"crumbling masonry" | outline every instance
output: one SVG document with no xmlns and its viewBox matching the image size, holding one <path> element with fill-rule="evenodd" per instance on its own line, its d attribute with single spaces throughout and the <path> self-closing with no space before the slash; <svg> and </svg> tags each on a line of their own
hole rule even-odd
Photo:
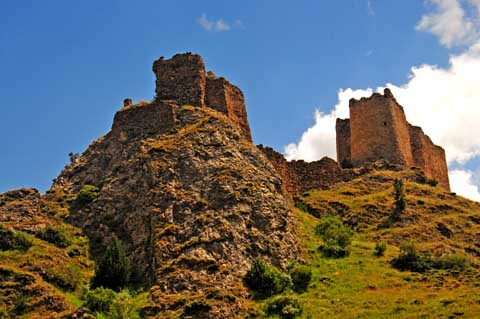
<svg viewBox="0 0 480 319">
<path fill-rule="evenodd" d="M 366 163 L 382 159 L 394 164 L 410 167 L 417 167 L 423 170 L 428 178 L 436 179 L 440 186 L 448 190 L 450 189 L 445 153 L 442 147 L 435 145 L 428 136 L 424 134 L 420 127 L 413 126 L 407 122 L 403 108 L 396 100 L 389 89 L 385 89 L 384 94 L 375 93 L 370 98 L 354 99 L 350 100 L 350 119 L 337 119 L 336 127 L 337 139 L 337 161 L 344 167 L 358 167 Z"/>
<path fill-rule="evenodd" d="M 199 107 L 209 107 L 225 114 L 231 122 L 239 127 L 243 136 L 249 141 L 252 140 L 248 122 L 244 96 L 240 89 L 223 78 L 211 78 L 206 76 L 205 65 L 201 56 L 195 54 L 187 53 L 185 54 L 178 54 L 167 60 L 162 57 L 153 63 L 153 71 L 156 76 L 156 101 L 163 101 L 172 100 L 181 105 L 191 105 Z"/>
</svg>

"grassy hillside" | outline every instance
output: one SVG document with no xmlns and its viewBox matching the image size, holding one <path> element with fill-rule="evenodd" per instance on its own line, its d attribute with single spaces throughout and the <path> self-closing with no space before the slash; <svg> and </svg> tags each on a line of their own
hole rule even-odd
<svg viewBox="0 0 480 319">
<path fill-rule="evenodd" d="M 93 263 L 89 258 L 88 249 L 88 240 L 79 229 L 65 223 L 62 217 L 69 212 L 64 203 L 48 200 L 33 189 L 22 189 L 0 195 L 0 318 L 54 318 L 69 314 L 81 304 L 80 298 L 83 289 L 87 287 L 93 272 Z"/>
<path fill-rule="evenodd" d="M 291 291 L 285 294 L 298 299 L 303 306 L 302 318 L 480 318 L 480 279 L 477 243 L 480 235 L 480 205 L 437 187 L 416 182 L 419 171 L 412 170 L 403 172 L 377 171 L 347 183 L 339 184 L 328 190 L 314 190 L 303 194 L 297 201 L 297 213 L 300 220 L 302 240 L 306 248 L 306 265 L 312 272 L 313 276 L 307 291 L 299 294 Z M 349 256 L 342 258 L 325 258 L 317 248 L 323 244 L 315 229 L 321 218 L 329 214 L 337 216 L 354 230 Z M 430 269 L 422 273 L 396 270 L 389 262 L 400 254 L 399 245 L 408 240 L 415 241 L 421 255 L 434 259 L 462 256 L 469 260 L 470 265 L 464 268 Z M 395 222 L 390 217 L 395 209 L 392 193 L 394 178 L 405 179 L 406 209 Z M 387 242 L 387 248 L 383 257 L 374 256 L 375 244 L 380 241 Z M 258 302 L 264 310 L 278 296 Z M 279 318 L 274 315 L 269 318 Z"/>
</svg>

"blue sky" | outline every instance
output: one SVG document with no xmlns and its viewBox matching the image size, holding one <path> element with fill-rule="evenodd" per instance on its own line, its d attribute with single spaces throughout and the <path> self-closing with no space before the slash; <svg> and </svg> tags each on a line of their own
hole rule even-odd
<svg viewBox="0 0 480 319">
<path fill-rule="evenodd" d="M 0 192 L 24 186 L 36 187 L 45 192 L 67 161 L 69 152 L 83 152 L 89 143 L 109 130 L 114 115 L 125 97 L 148 100 L 154 96 L 154 78 L 151 68 L 152 61 L 160 57 L 188 51 L 202 54 L 208 68 L 241 87 L 246 96 L 248 113 L 255 143 L 269 145 L 282 152 L 289 143 L 301 143 L 303 134 L 316 124 L 315 111 L 330 112 L 339 102 L 339 90 L 377 88 L 392 82 L 400 87 L 412 78 L 412 67 L 426 65 L 449 69 L 452 56 L 466 52 L 475 42 L 467 37 L 457 43 L 443 39 L 443 34 L 432 26 L 418 27 L 421 19 L 458 0 L 405 1 L 355 0 L 329 1 L 260 1 L 256 0 L 230 1 L 131 1 L 1 0 L 0 5 L 0 133 L 3 137 L 0 141 Z M 458 166 L 474 180 L 477 163 L 473 157 Z M 466 14 L 475 8 L 476 0 L 468 0 L 464 7 Z"/>
</svg>

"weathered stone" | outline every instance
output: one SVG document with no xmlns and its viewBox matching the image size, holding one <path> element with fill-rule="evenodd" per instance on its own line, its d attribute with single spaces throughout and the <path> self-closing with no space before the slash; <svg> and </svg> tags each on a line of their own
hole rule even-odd
<svg viewBox="0 0 480 319">
<path fill-rule="evenodd" d="M 337 159 L 339 164 L 344 168 L 348 168 L 351 164 L 351 155 L 350 132 L 350 123 L 349 119 L 336 119 L 336 134 L 337 138 L 336 141 Z"/>
<path fill-rule="evenodd" d="M 342 170 L 337 163 L 332 159 L 325 157 L 318 161 L 306 162 L 302 160 L 288 162 L 282 155 L 271 148 L 258 145 L 257 147 L 262 151 L 279 173 L 282 176 L 284 191 L 293 195 L 306 191 L 314 189 L 325 189 L 334 184 L 343 181 L 351 179 L 352 175 L 350 171 Z"/>
<path fill-rule="evenodd" d="M 247 140 L 252 141 L 247 115 L 244 96 L 241 90 L 237 87 L 231 84 L 223 78 L 211 79 L 207 77 L 206 88 L 206 105 L 214 109 L 227 115 L 227 116 L 232 123 L 240 127 L 242 134 Z"/>
<path fill-rule="evenodd" d="M 125 107 L 127 107 L 132 105 L 133 104 L 132 99 L 128 98 L 126 98 L 125 100 L 124 98 L 123 105 Z"/>
<path fill-rule="evenodd" d="M 156 100 L 175 100 L 178 104 L 183 105 L 189 104 L 195 106 L 205 106 L 205 95 L 206 77 L 205 66 L 202 57 L 195 54 L 188 53 L 184 54 L 178 54 L 167 60 L 162 57 L 153 63 L 153 71 L 156 76 Z"/>
<path fill-rule="evenodd" d="M 421 128 L 413 126 L 407 122 L 403 108 L 396 100 L 389 89 L 385 89 L 384 94 L 374 93 L 370 98 L 350 99 L 350 121 L 337 119 L 337 159 L 341 164 L 350 163 L 357 167 L 369 162 L 373 162 L 380 159 L 386 160 L 390 163 L 410 167 L 416 166 L 422 169 L 427 177 L 438 180 L 440 187 L 450 190 L 445 153 L 441 147 L 433 144 L 429 137 L 424 134 Z"/>
</svg>

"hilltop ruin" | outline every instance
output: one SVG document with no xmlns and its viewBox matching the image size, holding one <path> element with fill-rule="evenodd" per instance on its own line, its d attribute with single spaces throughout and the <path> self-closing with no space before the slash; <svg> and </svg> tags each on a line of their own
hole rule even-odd
<svg viewBox="0 0 480 319">
<path fill-rule="evenodd" d="M 260 149 L 284 179 L 283 190 L 294 195 L 313 188 L 326 188 L 338 182 L 350 180 L 357 174 L 349 169 L 362 167 L 379 160 L 405 168 L 417 167 L 424 171 L 425 177 L 437 180 L 440 186 L 448 190 L 450 189 L 444 150 L 433 143 L 420 127 L 413 126 L 407 122 L 403 108 L 397 102 L 389 89 L 385 89 L 384 95 L 376 93 L 369 98 L 350 101 L 350 119 L 337 119 L 336 128 L 337 162 L 327 157 L 315 162 L 295 161 L 289 162 L 279 153 L 270 148 L 259 145 Z M 252 140 L 247 114 L 244 96 L 241 90 L 222 77 L 218 78 L 207 74 L 202 57 L 196 54 L 187 53 L 174 55 L 170 60 L 162 57 L 155 61 L 152 68 L 156 78 L 155 101 L 146 105 L 133 105 L 130 99 L 124 100 L 124 108 L 116 114 L 112 129 L 113 133 L 133 135 L 147 132 L 168 133 L 175 126 L 176 120 L 175 108 L 184 105 L 210 108 L 225 114 L 231 124 L 238 129 L 242 137 L 251 144 Z"/>
<path fill-rule="evenodd" d="M 199 107 L 203 107 L 207 106 L 225 114 L 231 122 L 239 127 L 244 137 L 251 142 L 252 140 L 248 122 L 244 95 L 240 89 L 223 78 L 207 77 L 205 65 L 201 56 L 196 54 L 187 53 L 185 54 L 178 54 L 167 60 L 161 57 L 153 63 L 153 71 L 156 76 L 156 100 L 160 101 L 173 100 L 180 105 L 191 105 Z"/>
<path fill-rule="evenodd" d="M 401 165 L 405 167 L 417 167 L 423 170 L 427 178 L 436 179 L 440 186 L 448 190 L 450 189 L 445 152 L 442 147 L 435 145 L 428 136 L 424 134 L 421 128 L 408 123 L 403 108 L 396 100 L 389 89 L 385 89 L 384 94 L 375 93 L 369 98 L 363 98 L 359 100 L 350 99 L 350 119 L 337 119 L 336 127 L 337 159 L 342 167 L 358 167 L 366 163 L 382 159 L 394 164 Z"/>
</svg>

